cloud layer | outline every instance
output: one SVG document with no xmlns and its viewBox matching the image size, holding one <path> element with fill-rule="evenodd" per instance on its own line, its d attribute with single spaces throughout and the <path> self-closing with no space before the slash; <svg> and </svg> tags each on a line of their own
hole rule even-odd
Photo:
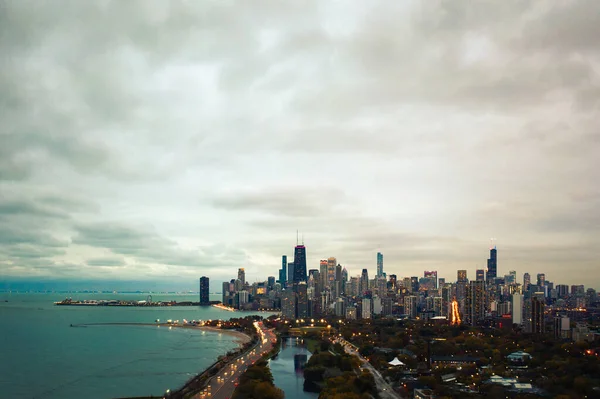
<svg viewBox="0 0 600 399">
<path fill-rule="evenodd" d="M 597 271 L 600 242 L 600 135 L 597 124 L 600 108 L 599 2 L 593 1 L 542 3 L 517 1 L 466 3 L 449 1 L 421 2 L 251 2 L 169 2 L 51 2 L 4 1 L 0 17 L 0 263 L 3 279 L 44 278 L 167 281 L 195 289 L 197 276 L 208 275 L 216 282 L 234 277 L 238 267 L 245 267 L 250 281 L 276 275 L 282 253 L 291 256 L 297 228 L 304 233 L 310 269 L 322 258 L 334 256 L 354 274 L 364 267 L 375 270 L 375 251 L 385 253 L 385 270 L 402 276 L 419 275 L 426 269 L 437 269 L 440 275 L 454 280 L 456 269 L 484 268 L 490 237 L 498 239 L 500 273 L 544 272 L 555 283 L 600 285 Z"/>
</svg>

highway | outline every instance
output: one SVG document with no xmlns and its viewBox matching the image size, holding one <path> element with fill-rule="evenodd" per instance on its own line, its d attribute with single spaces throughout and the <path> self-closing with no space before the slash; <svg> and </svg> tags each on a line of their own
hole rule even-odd
<svg viewBox="0 0 600 399">
<path fill-rule="evenodd" d="M 345 351 L 349 354 L 357 356 L 361 362 L 361 370 L 366 369 L 373 375 L 377 388 L 380 399 L 402 399 L 402 396 L 395 392 L 378 371 L 370 364 L 368 360 L 362 357 L 354 346 L 342 338 L 334 338 L 331 342 L 341 344 Z"/>
<path fill-rule="evenodd" d="M 230 362 L 208 381 L 207 387 L 192 398 L 197 399 L 205 399 L 209 398 L 216 399 L 230 399 L 239 381 L 239 377 L 244 373 L 249 366 L 253 364 L 272 349 L 273 345 L 276 341 L 276 336 L 272 331 L 265 328 L 261 322 L 255 322 L 254 324 L 261 338 L 260 342 L 254 349 Z"/>
</svg>

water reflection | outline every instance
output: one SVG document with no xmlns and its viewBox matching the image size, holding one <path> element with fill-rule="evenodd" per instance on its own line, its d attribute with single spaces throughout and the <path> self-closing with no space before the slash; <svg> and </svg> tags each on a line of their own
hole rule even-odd
<svg viewBox="0 0 600 399">
<path fill-rule="evenodd" d="M 286 399 L 302 399 L 309 398 L 313 399 L 318 397 L 317 393 L 304 392 L 303 387 L 304 383 L 303 368 L 311 354 L 304 345 L 303 341 L 295 338 L 287 338 L 282 339 L 281 350 L 277 358 L 270 361 L 270 366 L 274 379 L 275 385 L 284 391 Z"/>
</svg>

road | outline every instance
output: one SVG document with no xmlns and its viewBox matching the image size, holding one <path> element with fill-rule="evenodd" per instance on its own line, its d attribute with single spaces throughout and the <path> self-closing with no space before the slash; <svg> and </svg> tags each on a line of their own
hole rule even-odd
<svg viewBox="0 0 600 399">
<path fill-rule="evenodd" d="M 239 378 L 246 370 L 249 366 L 253 364 L 272 349 L 273 345 L 276 341 L 276 336 L 272 331 L 265 328 L 261 322 L 255 322 L 254 324 L 261 338 L 260 343 L 251 351 L 237 358 L 229 363 L 208 381 L 207 387 L 192 398 L 197 399 L 205 399 L 209 398 L 216 399 L 230 399 L 235 389 L 238 384 Z"/>
<path fill-rule="evenodd" d="M 356 348 L 351 344 L 342 338 L 332 338 L 333 343 L 340 343 L 346 352 L 346 353 L 357 356 L 361 363 L 361 370 L 366 369 L 373 375 L 379 395 L 380 399 L 402 399 L 402 396 L 395 392 L 378 371 L 370 364 L 368 360 L 361 356 Z"/>
</svg>

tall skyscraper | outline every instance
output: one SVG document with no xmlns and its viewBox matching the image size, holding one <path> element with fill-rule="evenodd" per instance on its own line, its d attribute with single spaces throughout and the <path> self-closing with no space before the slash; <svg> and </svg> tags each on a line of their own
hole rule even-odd
<svg viewBox="0 0 600 399">
<path fill-rule="evenodd" d="M 523 280 L 523 292 L 525 292 L 529 290 L 529 287 L 531 283 L 531 277 L 529 273 L 524 273 Z"/>
<path fill-rule="evenodd" d="M 327 286 L 328 288 L 328 261 L 326 260 L 320 260 L 320 268 L 321 286 L 321 290 L 324 290 Z"/>
<path fill-rule="evenodd" d="M 204 276 L 200 278 L 199 283 L 199 301 L 201 306 L 205 306 L 210 304 L 209 295 L 209 278 Z"/>
<path fill-rule="evenodd" d="M 288 286 L 291 286 L 294 282 L 294 274 L 295 276 L 294 269 L 295 269 L 294 264 L 293 262 L 288 262 L 288 271 L 287 276 L 288 282 Z"/>
<path fill-rule="evenodd" d="M 327 261 L 327 286 L 331 288 L 334 284 L 335 280 L 335 270 L 337 263 L 337 261 L 335 257 L 329 257 Z"/>
<path fill-rule="evenodd" d="M 390 274 L 389 276 L 389 280 L 390 288 L 395 291 L 397 288 L 397 276 L 394 274 Z"/>
<path fill-rule="evenodd" d="M 222 301 L 223 305 L 230 306 L 231 306 L 229 299 L 230 299 L 230 282 L 223 282 L 222 285 Z"/>
<path fill-rule="evenodd" d="M 297 291 L 296 318 L 303 319 L 308 317 L 308 305 L 307 286 L 306 282 L 300 281 L 296 288 Z"/>
<path fill-rule="evenodd" d="M 513 324 L 523 325 L 523 295 L 518 293 L 512 294 L 512 307 L 511 311 Z"/>
<path fill-rule="evenodd" d="M 545 305 L 544 301 L 535 296 L 531 298 L 531 323 L 530 332 L 534 334 L 542 334 L 545 332 L 544 313 Z"/>
<path fill-rule="evenodd" d="M 467 287 L 465 306 L 465 319 L 466 323 L 475 326 L 485 318 L 485 281 L 470 281 Z"/>
<path fill-rule="evenodd" d="M 384 272 L 383 271 L 383 254 L 380 252 L 378 252 L 377 255 L 377 277 L 382 277 Z"/>
<path fill-rule="evenodd" d="M 476 272 L 476 281 L 484 281 L 485 279 L 485 273 L 484 269 L 477 269 Z"/>
<path fill-rule="evenodd" d="M 424 277 L 425 279 L 429 279 L 429 285 L 432 285 L 434 289 L 437 289 L 438 288 L 437 281 L 437 271 L 424 271 Z"/>
<path fill-rule="evenodd" d="M 369 290 L 369 286 L 368 273 L 367 269 L 363 269 L 362 272 L 360 282 L 360 291 L 359 295 L 363 295 Z"/>
<path fill-rule="evenodd" d="M 491 284 L 493 283 L 497 276 L 497 250 L 495 246 L 494 247 L 490 249 L 490 257 L 487 262 L 487 282 Z"/>
<path fill-rule="evenodd" d="M 417 297 L 415 296 L 405 296 L 404 299 L 404 314 L 408 316 L 409 318 L 413 319 L 417 317 Z"/>
<path fill-rule="evenodd" d="M 294 253 L 294 278 L 293 280 L 295 284 L 302 282 L 306 282 L 307 280 L 306 254 L 306 249 L 304 245 L 296 245 Z"/>
<path fill-rule="evenodd" d="M 238 271 L 238 280 L 240 280 L 243 286 L 246 282 L 245 275 L 245 269 L 243 268 L 239 268 Z"/>
<path fill-rule="evenodd" d="M 284 255 L 282 257 L 282 261 L 281 268 L 279 272 L 279 281 L 283 288 L 284 286 L 285 288 L 287 281 L 287 257 L 288 256 Z"/>
</svg>

